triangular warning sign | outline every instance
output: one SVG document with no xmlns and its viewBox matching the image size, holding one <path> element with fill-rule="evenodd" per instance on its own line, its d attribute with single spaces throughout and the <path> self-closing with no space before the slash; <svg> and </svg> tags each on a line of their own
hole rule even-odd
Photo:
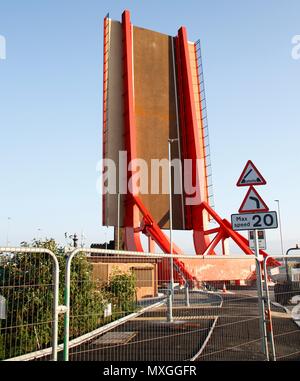
<svg viewBox="0 0 300 381">
<path fill-rule="evenodd" d="M 261 212 L 265 212 L 270 211 L 268 207 L 257 192 L 253 186 L 250 186 L 250 187 L 240 207 L 239 212 L 240 213 L 250 213 Z"/>
<path fill-rule="evenodd" d="M 246 165 L 236 185 L 239 186 L 262 185 L 266 185 L 266 181 L 258 170 L 255 166 L 251 160 L 249 160 L 246 164 Z"/>
</svg>

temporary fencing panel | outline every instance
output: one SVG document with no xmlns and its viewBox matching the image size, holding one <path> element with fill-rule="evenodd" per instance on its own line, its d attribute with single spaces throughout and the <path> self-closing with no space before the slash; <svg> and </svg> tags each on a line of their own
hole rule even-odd
<svg viewBox="0 0 300 381">
<path fill-rule="evenodd" d="M 35 248 L 0 248 L 0 360 L 10 359 L 23 360 L 43 357 L 43 359 L 57 360 L 58 318 L 59 269 L 57 258 L 50 250 Z"/>
<path fill-rule="evenodd" d="M 235 258 L 227 257 L 173 256 L 174 270 L 174 281 L 172 290 L 170 280 L 170 254 L 147 254 L 91 249 L 78 249 L 70 255 L 67 264 L 66 283 L 67 296 L 65 301 L 70 313 L 65 316 L 65 360 L 130 361 L 239 360 L 266 360 L 266 355 L 263 351 L 256 283 L 255 257 L 243 257 Z M 87 261 L 90 267 L 89 271 L 78 272 L 76 277 L 71 275 L 80 260 Z M 233 268 L 231 282 L 227 278 L 225 268 Z M 240 279 L 236 275 L 234 265 L 239 267 Z M 78 295 L 87 295 L 79 302 Z M 80 326 L 77 324 L 80 316 Z"/>
<path fill-rule="evenodd" d="M 295 275 L 300 267 L 300 256 L 292 254 L 288 256 L 274 256 L 282 265 L 274 269 L 269 269 L 268 274 L 268 291 L 270 302 L 270 323 L 268 327 L 273 337 L 275 357 L 279 361 L 291 361 L 300 359 L 300 283 Z M 266 259 L 265 264 L 268 265 L 269 259 Z"/>
<path fill-rule="evenodd" d="M 59 352 L 58 360 L 121 361 L 177 361 L 296 360 L 300 358 L 300 288 L 297 276 L 300 262 L 300 257 L 293 256 L 276 258 L 283 266 L 277 267 L 267 259 L 259 262 L 263 277 L 263 299 L 258 298 L 256 273 L 256 258 L 251 256 L 236 257 L 224 256 L 173 256 L 174 280 L 170 283 L 170 254 L 154 254 L 94 249 L 77 249 L 66 255 L 55 255 L 49 250 L 34 248 L 0 248 L 0 355 L 2 360 L 56 360 Z M 66 270 L 59 289 L 59 265 Z M 266 336 L 267 347 L 263 345 Z"/>
</svg>

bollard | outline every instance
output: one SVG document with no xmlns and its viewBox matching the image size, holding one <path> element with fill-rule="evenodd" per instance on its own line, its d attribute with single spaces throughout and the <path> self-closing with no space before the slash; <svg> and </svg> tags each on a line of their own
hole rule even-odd
<svg viewBox="0 0 300 381">
<path fill-rule="evenodd" d="M 186 306 L 188 307 L 190 306 L 189 293 L 189 289 L 188 282 L 186 282 L 185 291 L 185 298 Z"/>
<path fill-rule="evenodd" d="M 169 322 L 173 322 L 172 309 L 172 292 L 169 288 L 167 298 L 167 321 Z"/>
</svg>

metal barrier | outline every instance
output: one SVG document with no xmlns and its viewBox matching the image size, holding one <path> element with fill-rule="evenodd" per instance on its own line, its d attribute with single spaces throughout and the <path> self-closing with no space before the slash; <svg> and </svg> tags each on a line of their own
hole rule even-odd
<svg viewBox="0 0 300 381">
<path fill-rule="evenodd" d="M 50 357 L 53 361 L 57 361 L 58 321 L 59 273 L 59 267 L 57 258 L 50 250 L 39 248 L 0 248 L 0 358 L 3 360 L 22 356 L 25 360 L 27 355 L 32 352 L 41 351 L 46 348 L 51 347 L 49 353 Z"/>
<path fill-rule="evenodd" d="M 276 360 L 292 360 L 300 358 L 300 256 L 276 257 L 283 265 L 279 268 L 269 266 L 268 260 L 257 259 L 253 256 L 234 257 L 228 256 L 192 256 L 174 255 L 174 287 L 170 289 L 170 255 L 95 249 L 76 249 L 65 256 L 44 249 L 32 248 L 0 248 L 0 359 L 11 360 L 57 359 L 57 352 L 63 351 L 59 359 L 76 361 L 80 360 L 115 361 L 180 361 L 257 360 L 261 361 Z M 65 267 L 64 291 L 65 305 L 59 307 L 59 264 Z M 258 267 L 263 278 L 263 286 L 259 291 L 256 276 Z M 59 319 L 59 313 L 64 314 L 64 328 Z M 244 280 L 239 283 L 237 273 Z M 229 282 L 225 278 L 237 279 Z"/>
<path fill-rule="evenodd" d="M 83 360 L 96 361 L 177 361 L 190 360 L 194 361 L 211 360 L 268 360 L 267 354 L 263 350 L 263 339 L 260 329 L 260 317 L 255 276 L 256 272 L 256 259 L 251 256 L 244 257 L 194 256 L 173 256 L 181 261 L 174 268 L 174 287 L 172 294 L 172 320 L 170 320 L 168 296 L 169 294 L 170 254 L 153 254 L 95 249 L 77 249 L 68 256 L 66 267 L 65 302 L 67 309 L 65 317 L 64 359 L 74 361 Z M 72 266 L 76 266 L 76 258 L 85 257 L 92 267 L 92 276 L 74 278 Z M 227 274 L 231 267 L 234 280 L 234 269 L 238 264 L 246 279 L 243 286 L 222 280 L 222 268 L 226 267 Z M 74 292 L 82 294 L 82 289 L 90 289 L 90 299 L 78 311 Z M 186 279 L 186 270 L 194 274 L 192 279 Z M 77 322 L 79 316 L 81 320 L 80 328 Z M 96 304 L 91 295 L 98 300 Z"/>
<path fill-rule="evenodd" d="M 268 281 L 264 282 L 265 296 L 267 303 L 267 307 L 265 317 L 269 339 L 269 343 L 273 360 L 300 360 L 300 255 L 272 256 L 280 262 L 282 266 L 267 271 L 269 258 L 265 258 L 264 263 L 264 271 L 268 277 Z"/>
</svg>

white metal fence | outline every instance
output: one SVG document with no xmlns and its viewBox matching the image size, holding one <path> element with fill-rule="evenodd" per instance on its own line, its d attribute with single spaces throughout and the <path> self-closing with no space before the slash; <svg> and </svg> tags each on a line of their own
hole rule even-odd
<svg viewBox="0 0 300 381">
<path fill-rule="evenodd" d="M 170 254 L 144 254 L 133 252 L 93 249 L 76 249 L 67 256 L 42 249 L 22 248 L 8 249 L 2 248 L 0 256 L 0 348 L 1 359 L 40 360 L 155 361 L 167 361 L 270 360 L 300 359 L 300 331 L 288 309 L 291 298 L 296 296 L 295 291 L 281 289 L 281 283 L 272 277 L 278 269 L 270 266 L 267 261 L 259 267 L 267 272 L 261 293 L 257 291 L 255 256 L 234 257 L 224 256 L 174 256 L 174 286 L 171 290 L 170 275 Z M 280 276 L 285 273 L 285 267 L 279 267 Z M 243 279 L 238 285 L 236 273 Z M 229 275 L 234 281 L 226 281 Z M 277 258 L 284 265 L 283 258 Z"/>
<path fill-rule="evenodd" d="M 59 273 L 59 266 L 57 258 L 50 250 L 35 248 L 0 248 L 0 288 L 1 302 L 0 325 L 0 357 L 2 360 L 16 357 L 43 350 L 48 347 L 51 347 L 49 352 L 51 359 L 57 360 L 58 322 Z"/>
<path fill-rule="evenodd" d="M 267 357 L 263 351 L 255 276 L 255 257 L 226 258 L 222 257 L 174 256 L 174 288 L 170 299 L 170 273 L 169 268 L 170 256 L 161 254 L 144 254 L 91 249 L 85 250 L 89 262 L 93 268 L 92 284 L 101 294 L 102 306 L 98 312 L 87 311 L 85 315 L 85 324 L 82 328 L 84 332 L 91 330 L 90 324 L 94 323 L 100 326 L 84 337 L 78 345 L 68 345 L 69 337 L 74 341 L 74 330 L 78 313 L 76 305 L 72 299 L 71 278 L 73 262 L 77 256 L 82 256 L 82 249 L 77 249 L 68 258 L 66 269 L 66 296 L 65 303 L 69 312 L 65 316 L 65 360 L 132 361 L 144 361 L 221 360 L 227 359 L 263 360 Z M 248 274 L 243 288 L 222 280 L 222 267 L 226 261 L 227 270 L 234 267 L 234 260 L 243 263 L 240 269 Z M 86 288 L 86 282 L 91 286 L 90 278 L 79 281 L 77 290 Z"/>
<path fill-rule="evenodd" d="M 267 284 L 267 288 L 269 300 L 271 306 L 270 311 L 270 324 L 268 327 L 273 337 L 274 346 L 273 349 L 275 359 L 284 361 L 291 360 L 300 360 L 300 281 L 293 275 L 298 273 L 300 266 L 300 256 L 295 254 L 287 256 L 274 256 L 282 265 L 274 270 L 269 269 L 268 274 L 270 280 Z M 269 261 L 269 257 L 265 261 L 265 268 Z"/>
</svg>

